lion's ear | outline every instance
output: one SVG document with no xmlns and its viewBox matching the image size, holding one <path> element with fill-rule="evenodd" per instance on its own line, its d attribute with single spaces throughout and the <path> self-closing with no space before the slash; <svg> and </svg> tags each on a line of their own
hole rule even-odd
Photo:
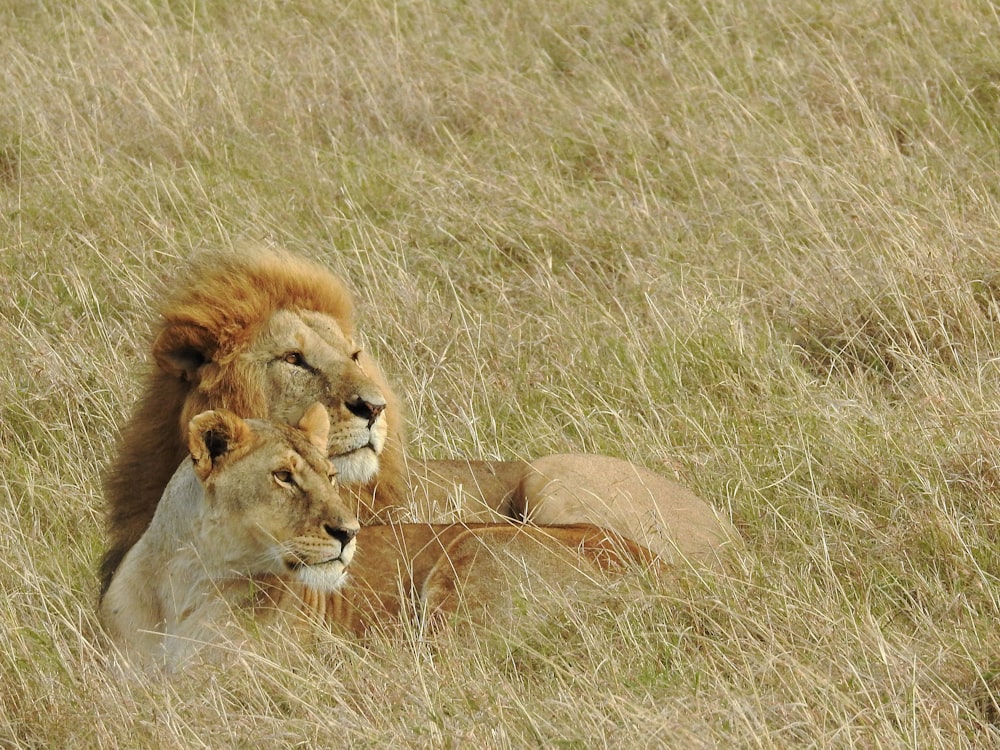
<svg viewBox="0 0 1000 750">
<path fill-rule="evenodd" d="M 329 447 L 328 443 L 330 426 L 329 414 L 323 404 L 316 402 L 307 408 L 298 424 L 299 429 L 305 432 L 310 443 L 326 455 Z"/>
<path fill-rule="evenodd" d="M 221 409 L 199 413 L 189 423 L 188 445 L 194 464 L 196 474 L 203 480 L 208 476 L 219 460 L 230 453 L 238 446 L 249 438 L 251 430 L 245 421 L 230 411 Z"/>
<path fill-rule="evenodd" d="M 193 382 L 197 379 L 200 368 L 214 357 L 217 347 L 216 337 L 206 328 L 195 325 L 178 323 L 169 325 L 157 335 L 152 347 L 154 358 L 162 371 L 182 381 Z"/>
</svg>

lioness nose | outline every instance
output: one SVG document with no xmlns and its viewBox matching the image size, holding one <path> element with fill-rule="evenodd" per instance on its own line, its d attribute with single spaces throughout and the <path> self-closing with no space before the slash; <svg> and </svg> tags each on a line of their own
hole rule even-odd
<svg viewBox="0 0 1000 750">
<path fill-rule="evenodd" d="M 358 395 L 350 396 L 346 401 L 345 405 L 350 412 L 356 416 L 367 420 L 369 429 L 374 423 L 378 417 L 384 410 L 386 406 L 384 401 L 377 402 L 368 400 Z"/>
<path fill-rule="evenodd" d="M 359 528 L 353 527 L 336 526 L 331 524 L 324 524 L 324 529 L 328 535 L 339 542 L 343 546 L 347 545 L 357 534 Z"/>
</svg>

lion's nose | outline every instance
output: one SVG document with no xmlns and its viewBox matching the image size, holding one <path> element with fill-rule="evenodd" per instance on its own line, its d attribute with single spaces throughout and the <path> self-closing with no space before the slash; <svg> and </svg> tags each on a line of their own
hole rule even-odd
<svg viewBox="0 0 1000 750">
<path fill-rule="evenodd" d="M 357 394 L 348 398 L 345 403 L 346 408 L 353 414 L 358 417 L 367 420 L 368 428 L 371 428 L 374 423 L 385 408 L 386 404 L 384 400 L 373 401 L 362 397 Z"/>
<path fill-rule="evenodd" d="M 342 547 L 346 546 L 356 535 L 359 529 L 355 526 L 347 527 L 338 525 L 324 524 L 324 529 L 328 535 L 340 543 Z"/>
</svg>

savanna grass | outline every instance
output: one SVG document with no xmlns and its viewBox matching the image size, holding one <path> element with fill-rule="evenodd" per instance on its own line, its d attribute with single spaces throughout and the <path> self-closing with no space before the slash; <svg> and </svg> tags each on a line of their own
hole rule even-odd
<svg viewBox="0 0 1000 750">
<path fill-rule="evenodd" d="M 997 462 L 1000 182 L 1000 20 L 992 2 L 679 2 L 277 3 L 12 2 L 0 11 L 0 348 L 0 463 L 5 477 L 0 502 L 0 747 L 435 746 L 525 747 L 987 747 L 1000 741 L 1000 472 Z M 359 299 L 365 339 L 408 401 L 413 451 L 423 455 L 529 456 L 583 449 L 624 457 L 679 478 L 732 517 L 748 544 L 727 575 L 682 574 L 670 582 L 638 576 L 593 601 L 569 602 L 533 590 L 515 632 L 454 633 L 429 642 L 407 624 L 362 646 L 326 635 L 311 650 L 261 639 L 229 669 L 131 681 L 107 668 L 95 615 L 96 563 L 103 545 L 100 479 L 142 381 L 150 301 L 193 251 L 269 241 L 321 260 L 349 280 Z"/>
</svg>

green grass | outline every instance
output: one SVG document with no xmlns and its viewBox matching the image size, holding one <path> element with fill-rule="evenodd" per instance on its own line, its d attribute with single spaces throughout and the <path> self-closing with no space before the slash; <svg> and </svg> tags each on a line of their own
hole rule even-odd
<svg viewBox="0 0 1000 750">
<path fill-rule="evenodd" d="M 654 1 L 325 3 L 67 2 L 9 2 L 0 13 L 0 351 L 0 590 L 0 747 L 402 746 L 427 747 L 987 747 L 1000 742 L 1000 377 L 1000 19 L 992 3 Z M 627 582 L 611 597 L 529 613 L 512 633 L 376 639 L 364 646 L 330 636 L 309 651 L 265 642 L 230 669 L 137 682 L 108 669 L 94 609 L 102 539 L 101 475 L 140 388 L 151 299 L 194 251 L 269 241 L 321 260 L 348 280 L 358 296 L 363 336 L 408 402 L 413 452 L 427 456 L 515 457 L 584 449 L 625 457 L 680 479 L 731 516 L 748 544 L 729 575 Z"/>
</svg>

